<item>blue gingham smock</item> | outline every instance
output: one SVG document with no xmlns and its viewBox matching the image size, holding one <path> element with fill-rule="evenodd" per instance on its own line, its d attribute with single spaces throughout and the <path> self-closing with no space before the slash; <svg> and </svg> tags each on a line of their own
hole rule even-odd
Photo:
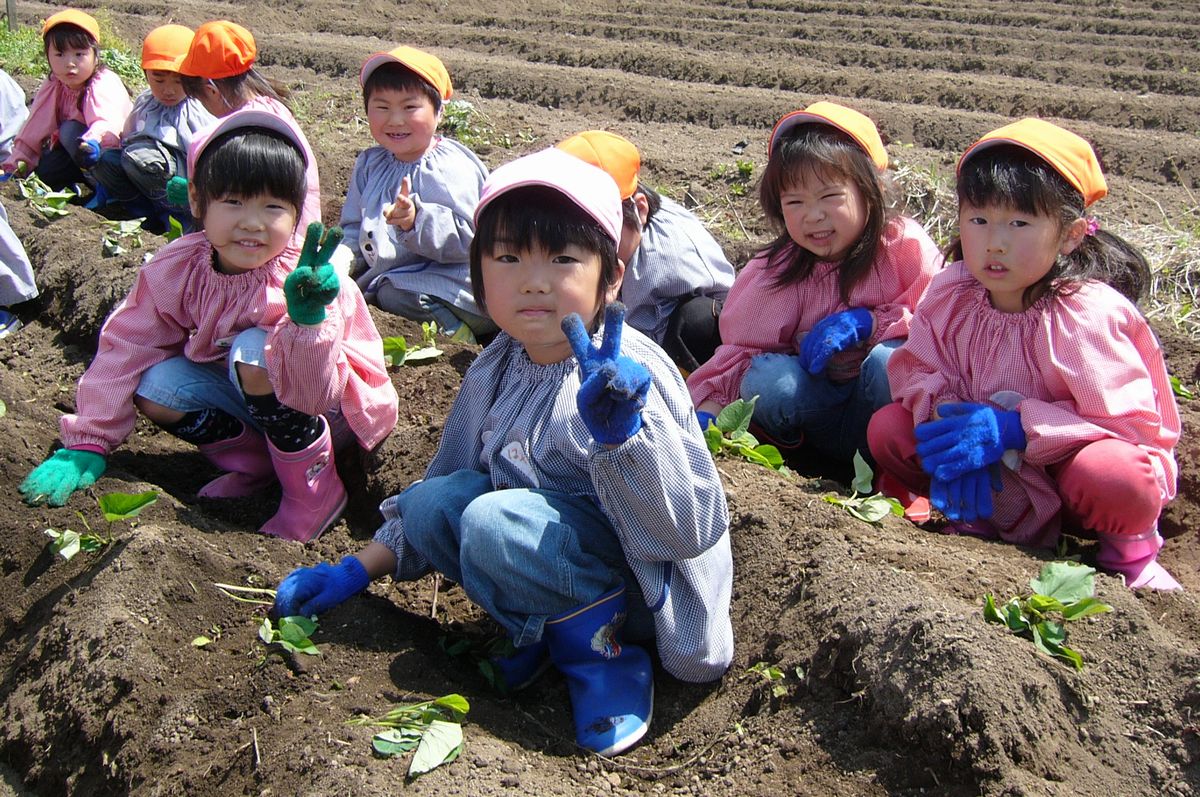
<svg viewBox="0 0 1200 797">
<path fill-rule="evenodd" d="M 727 508 L 722 485 L 695 418 L 694 410 L 676 367 L 660 348 L 628 325 L 623 332 L 622 353 L 645 365 L 654 379 L 643 414 L 643 429 L 618 447 L 607 449 L 594 442 L 575 406 L 581 377 L 575 357 L 550 365 L 533 364 L 521 344 L 503 332 L 471 364 L 446 422 L 439 448 L 426 473 L 427 479 L 469 468 L 490 474 L 494 488 L 537 488 L 593 497 L 611 523 L 655 621 L 657 645 L 665 670 L 684 681 L 714 681 L 728 668 L 734 650 L 730 611 L 732 568 Z M 396 579 L 409 580 L 428 572 L 429 564 L 408 546 L 394 496 L 380 506 L 386 520 L 374 538 L 397 554 Z M 515 442 L 525 457 L 506 458 L 501 452 Z"/>
<path fill-rule="evenodd" d="M 474 235 L 473 216 L 488 169 L 472 151 L 456 141 L 442 137 L 418 161 L 401 161 L 381 146 L 372 147 L 358 154 L 339 221 L 345 235 L 342 244 L 354 256 L 353 274 L 365 266 L 366 270 L 355 278 L 360 288 L 367 294 L 375 292 L 380 281 L 386 279 L 398 289 L 435 296 L 476 315 L 482 315 L 474 301 L 469 282 L 469 247 Z M 410 179 L 410 193 L 417 195 L 415 225 L 407 232 L 385 222 L 383 207 L 394 202 L 404 176 Z"/>
</svg>

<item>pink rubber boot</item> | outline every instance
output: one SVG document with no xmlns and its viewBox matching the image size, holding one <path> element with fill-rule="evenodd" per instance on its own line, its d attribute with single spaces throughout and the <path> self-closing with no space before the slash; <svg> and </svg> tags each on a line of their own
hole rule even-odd
<svg viewBox="0 0 1200 797">
<path fill-rule="evenodd" d="M 281 452 L 267 440 L 268 450 L 282 488 L 282 498 L 278 512 L 260 528 L 261 532 L 293 541 L 306 542 L 315 539 L 336 521 L 346 506 L 348 497 L 343 484 L 336 471 L 334 455 L 328 422 L 322 417 L 323 429 L 321 435 L 305 449 L 295 452 Z"/>
<path fill-rule="evenodd" d="M 1147 587 L 1162 591 L 1181 590 L 1181 586 L 1170 573 L 1155 560 L 1163 541 L 1156 528 L 1145 533 L 1134 536 L 1106 534 L 1099 535 L 1100 546 L 1096 561 L 1101 567 L 1124 576 L 1128 587 L 1132 588 Z"/>
<path fill-rule="evenodd" d="M 216 466 L 227 472 L 204 485 L 197 494 L 201 497 L 216 499 L 238 498 L 251 495 L 275 482 L 275 469 L 267 450 L 266 441 L 262 434 L 247 426 L 243 426 L 242 432 L 234 438 L 198 446 L 200 452 Z"/>
</svg>

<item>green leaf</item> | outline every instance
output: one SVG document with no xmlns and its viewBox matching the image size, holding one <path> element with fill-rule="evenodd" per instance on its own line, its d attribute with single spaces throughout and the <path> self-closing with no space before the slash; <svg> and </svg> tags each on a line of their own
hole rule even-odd
<svg viewBox="0 0 1200 797">
<path fill-rule="evenodd" d="M 704 431 L 705 442 L 710 454 L 716 454 L 723 448 L 723 434 L 719 428 L 711 421 L 708 426 Z"/>
<path fill-rule="evenodd" d="M 183 236 L 183 228 L 181 222 L 173 216 L 169 216 L 168 222 L 169 228 L 164 237 L 168 242 L 174 240 Z"/>
<path fill-rule="evenodd" d="M 783 466 L 784 462 L 783 458 L 777 447 L 767 444 L 757 446 L 754 450 L 761 455 L 768 465 L 774 469 L 778 470 Z"/>
<path fill-rule="evenodd" d="M 888 499 L 880 495 L 875 495 L 846 504 L 846 508 L 853 516 L 872 524 L 877 523 L 892 512 L 892 506 Z"/>
<path fill-rule="evenodd" d="M 1195 398 L 1194 394 L 1190 389 L 1185 386 L 1177 376 L 1171 375 L 1169 379 L 1174 395 L 1185 400 L 1190 400 Z"/>
<path fill-rule="evenodd" d="M 1061 612 L 1064 608 L 1064 604 L 1056 598 L 1051 597 L 1044 595 L 1035 593 L 1028 598 L 1028 604 L 1030 609 L 1043 614 L 1050 611 L 1057 611 Z"/>
<path fill-rule="evenodd" d="M 264 618 L 259 628 L 258 636 L 265 644 L 272 644 L 275 639 L 276 632 L 269 618 Z"/>
<path fill-rule="evenodd" d="M 1001 615 L 995 604 L 993 595 L 989 593 L 984 596 L 984 603 L 983 614 L 985 621 L 993 623 L 1005 624 L 1005 620 Z"/>
<path fill-rule="evenodd" d="M 406 340 L 403 336 L 395 336 L 382 338 L 384 356 L 389 366 L 398 366 L 404 363 L 407 353 L 408 348 Z"/>
<path fill-rule="evenodd" d="M 196 637 L 191 641 L 191 645 L 198 648 L 211 644 L 212 641 L 209 637 L 202 635 Z"/>
<path fill-rule="evenodd" d="M 420 741 L 421 735 L 419 731 L 407 729 L 388 729 L 374 735 L 372 742 L 372 746 L 377 753 L 385 757 L 390 757 L 409 752 L 416 748 Z"/>
<path fill-rule="evenodd" d="M 1030 580 L 1030 586 L 1034 593 L 1044 596 L 1056 598 L 1066 604 L 1094 595 L 1094 575 L 1096 571 L 1090 567 L 1076 563 L 1059 561 L 1047 563 L 1042 569 L 1039 577 Z"/>
<path fill-rule="evenodd" d="M 69 529 L 59 533 L 53 529 L 46 529 L 44 533 L 52 539 L 50 548 L 53 552 L 61 556 L 67 562 L 81 551 L 81 534 Z"/>
<path fill-rule="evenodd" d="M 753 449 L 758 446 L 758 441 L 756 437 L 748 431 L 741 429 L 737 429 L 730 433 L 728 437 L 729 443 L 733 445 Z"/>
<path fill-rule="evenodd" d="M 470 709 L 469 702 L 462 695 L 455 693 L 440 697 L 434 701 L 434 705 L 450 711 L 453 716 L 460 718 L 468 713 Z"/>
<path fill-rule="evenodd" d="M 716 419 L 717 427 L 723 432 L 728 433 L 738 431 L 745 432 L 748 428 L 753 412 L 754 406 L 758 397 L 754 396 L 749 402 L 740 399 L 736 400 L 721 410 Z"/>
<path fill-rule="evenodd" d="M 1030 624 L 1022 614 L 1020 604 L 1016 599 L 1011 599 L 1001 610 L 1005 623 L 1010 630 L 1017 632 L 1025 631 L 1030 628 Z"/>
<path fill-rule="evenodd" d="M 435 719 L 431 721 L 421 738 L 410 765 L 408 773 L 410 777 L 415 777 L 430 771 L 436 767 L 454 760 L 460 751 L 463 741 L 462 726 L 458 723 Z"/>
<path fill-rule="evenodd" d="M 7 407 L 4 401 L 0 399 L 0 418 L 4 417 L 7 412 Z"/>
<path fill-rule="evenodd" d="M 307 638 L 302 638 L 294 641 L 283 639 L 277 641 L 286 651 L 294 653 L 299 653 L 307 655 L 321 655 L 320 651 L 312 640 Z"/>
<path fill-rule="evenodd" d="M 404 365 L 413 362 L 435 359 L 444 353 L 441 349 L 431 346 L 426 346 L 412 351 L 408 351 L 403 360 Z"/>
<path fill-rule="evenodd" d="M 874 491 L 874 473 L 859 451 L 856 451 L 853 460 L 855 475 L 851 485 L 854 491 L 859 494 L 868 495 Z"/>
<path fill-rule="evenodd" d="M 1072 621 L 1091 615 L 1113 611 L 1113 607 L 1093 597 L 1088 597 L 1072 603 L 1062 608 L 1062 616 L 1065 621 Z"/>
<path fill-rule="evenodd" d="M 79 544 L 82 551 L 89 553 L 97 552 L 107 545 L 109 541 L 95 534 L 81 534 L 79 540 Z"/>
<path fill-rule="evenodd" d="M 103 495 L 97 500 L 107 522 L 126 520 L 139 514 L 142 509 L 155 503 L 159 495 L 158 491 L 147 491 L 136 494 L 128 494 L 116 492 Z"/>
<path fill-rule="evenodd" d="M 307 637 L 311 636 L 318 628 L 318 624 L 312 618 L 301 615 L 294 615 L 281 618 L 279 623 L 281 631 L 288 629 L 296 629 L 302 636 Z"/>
</svg>

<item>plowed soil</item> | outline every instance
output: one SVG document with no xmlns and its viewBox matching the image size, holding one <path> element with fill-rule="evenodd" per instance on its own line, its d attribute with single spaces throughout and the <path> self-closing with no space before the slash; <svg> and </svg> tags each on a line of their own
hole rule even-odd
<svg viewBox="0 0 1200 797">
<path fill-rule="evenodd" d="M 58 509 L 22 505 L 15 485 L 57 445 L 57 418 L 73 407 L 74 385 L 94 352 L 100 324 L 161 238 L 119 257 L 101 257 L 101 219 L 82 208 L 47 222 L 6 186 L 0 195 L 36 266 L 43 297 L 18 308 L 27 327 L 1 341 L 0 586 L 0 790 L 22 795 L 282 795 L 419 794 L 1194 795 L 1200 786 L 1200 563 L 1193 529 L 1200 518 L 1200 412 L 1184 401 L 1180 496 L 1164 516 L 1162 560 L 1188 589 L 1182 594 L 1133 593 L 1112 576 L 1097 576 L 1097 593 L 1116 611 L 1074 623 L 1070 640 L 1087 661 L 1080 673 L 981 619 L 981 595 L 1022 593 L 1050 553 L 943 535 L 890 517 L 877 527 L 859 522 L 821 497 L 846 490 L 840 474 L 807 469 L 785 477 L 734 459 L 719 462 L 730 499 L 735 563 L 736 661 L 720 683 L 685 685 L 659 672 L 655 718 L 644 744 L 613 761 L 583 754 L 573 746 L 566 685 L 553 673 L 514 698 L 496 695 L 469 661 L 446 655 L 443 639 L 482 639 L 493 629 L 456 587 L 384 581 L 325 616 L 316 638 L 323 655 L 302 660 L 267 651 L 255 634 L 261 612 L 220 595 L 215 582 L 272 587 L 294 567 L 342 557 L 372 537 L 379 501 L 421 476 L 474 348 L 449 344 L 435 362 L 392 371 L 401 400 L 400 423 L 377 451 L 338 461 L 352 495 L 347 517 L 315 543 L 303 546 L 257 535 L 279 494 L 238 502 L 200 501 L 195 493 L 215 472 L 195 450 L 142 421 L 96 486 Z M 1055 118 L 1096 143 L 1112 192 L 1099 206 L 1102 224 L 1126 221 L 1195 230 L 1200 161 L 1200 17 L 1193 2 L 859 2 L 855 0 L 604 3 L 289 0 L 240 2 L 113 0 L 102 5 L 118 34 L 134 43 L 157 24 L 231 17 L 255 31 L 264 72 L 288 84 L 319 161 L 327 220 L 336 220 L 355 154 L 370 144 L 355 76 L 365 55 L 405 42 L 433 51 L 446 61 L 458 92 L 478 109 L 479 154 L 491 167 L 590 127 L 610 128 L 639 143 L 644 181 L 696 208 L 738 263 L 767 238 L 748 186 L 736 185 L 737 160 L 765 163 L 765 138 L 778 115 L 820 99 L 839 99 L 873 116 L 886 136 L 894 165 L 950 176 L 956 155 L 977 136 L 1019 114 Z M 373 756 L 369 729 L 344 724 L 351 715 L 452 692 L 471 700 L 461 758 L 415 781 L 405 780 L 406 762 Z M 134 524 L 115 524 L 116 544 L 66 562 L 48 552 L 43 528 L 104 529 L 95 496 L 151 489 L 162 495 Z M 1167 320 L 1155 320 L 1172 373 L 1195 388 L 1200 350 Z M 58 7 L 22 1 L 18 21 L 32 25 Z M 749 667 L 776 664 L 785 675 L 778 693 Z M 1068 537 L 1065 554 L 1093 561 L 1095 542 Z M 420 337 L 411 325 L 377 314 L 382 333 Z M 189 644 L 200 633 L 215 639 L 202 649 Z"/>
</svg>

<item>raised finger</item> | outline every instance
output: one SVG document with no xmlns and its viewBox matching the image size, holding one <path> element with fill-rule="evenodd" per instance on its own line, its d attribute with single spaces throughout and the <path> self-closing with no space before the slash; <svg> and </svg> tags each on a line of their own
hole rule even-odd
<svg viewBox="0 0 1200 797">
<path fill-rule="evenodd" d="M 599 352 L 601 359 L 614 359 L 620 352 L 626 306 L 620 302 L 613 302 L 606 307 L 605 316 L 604 330 Z"/>
<path fill-rule="evenodd" d="M 397 205 L 402 201 L 407 201 L 411 192 L 411 182 L 409 177 L 405 175 L 402 179 L 396 199 Z"/>
<path fill-rule="evenodd" d="M 571 313 L 561 320 L 561 327 L 577 359 L 581 365 L 589 361 L 595 354 L 595 350 L 592 346 L 584 324 L 578 313 Z"/>
<path fill-rule="evenodd" d="M 316 254 L 316 262 L 322 265 L 327 264 L 333 255 L 337 247 L 343 239 L 344 233 L 340 226 L 331 226 L 326 229 L 324 239 L 319 250 Z"/>
<path fill-rule="evenodd" d="M 314 221 L 308 226 L 303 244 L 301 256 L 298 262 L 303 265 L 313 265 L 316 258 L 321 237 L 324 231 L 324 225 L 320 222 Z"/>
</svg>

